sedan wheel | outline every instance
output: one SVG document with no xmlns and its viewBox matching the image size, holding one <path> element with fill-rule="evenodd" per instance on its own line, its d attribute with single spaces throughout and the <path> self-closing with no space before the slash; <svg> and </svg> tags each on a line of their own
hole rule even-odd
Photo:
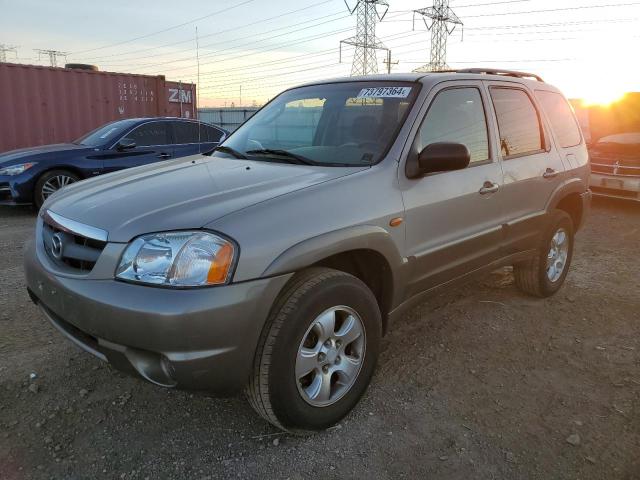
<svg viewBox="0 0 640 480">
<path fill-rule="evenodd" d="M 42 188 L 42 199 L 45 200 L 52 194 L 61 188 L 71 183 L 75 183 L 75 179 L 66 175 L 62 174 L 54 177 L 45 182 Z"/>
<path fill-rule="evenodd" d="M 80 178 L 75 174 L 65 170 L 54 170 L 45 173 L 40 177 L 36 184 L 34 195 L 34 199 L 37 207 L 40 207 L 52 194 L 70 184 L 77 182 Z"/>
</svg>

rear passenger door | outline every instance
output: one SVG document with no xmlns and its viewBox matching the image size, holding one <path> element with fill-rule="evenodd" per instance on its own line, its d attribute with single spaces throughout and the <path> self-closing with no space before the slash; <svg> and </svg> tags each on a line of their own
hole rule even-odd
<svg viewBox="0 0 640 480">
<path fill-rule="evenodd" d="M 496 149 L 500 155 L 504 178 L 502 202 L 505 208 L 505 255 L 511 254 L 534 248 L 538 245 L 539 237 L 546 227 L 546 206 L 564 173 L 564 165 L 557 151 L 553 148 L 539 108 L 531 92 L 521 83 L 506 82 L 485 82 L 488 90 L 498 134 Z"/>
<path fill-rule="evenodd" d="M 428 110 L 424 113 L 406 161 L 410 162 L 427 145 L 438 142 L 453 142 L 465 144 L 471 153 L 471 163 L 466 169 L 425 175 L 418 178 L 406 178 L 406 170 L 401 168 L 401 187 L 405 204 L 406 256 L 413 259 L 408 296 L 426 290 L 491 263 L 500 257 L 501 227 L 503 217 L 502 176 L 498 160 L 492 147 L 493 139 L 486 107 L 487 97 L 480 81 L 445 82 L 436 87 L 427 100 Z"/>
</svg>

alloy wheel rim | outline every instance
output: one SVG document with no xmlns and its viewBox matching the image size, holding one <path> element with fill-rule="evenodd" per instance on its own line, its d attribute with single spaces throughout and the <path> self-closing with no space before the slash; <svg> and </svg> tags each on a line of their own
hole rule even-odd
<svg viewBox="0 0 640 480">
<path fill-rule="evenodd" d="M 304 335 L 298 348 L 295 365 L 295 381 L 301 397 L 310 405 L 316 407 L 325 407 L 338 401 L 348 393 L 357 379 L 364 361 L 366 341 L 366 334 L 362 320 L 356 311 L 346 306 L 335 306 L 324 311 L 314 319 Z"/>
<path fill-rule="evenodd" d="M 51 195 L 61 188 L 75 182 L 75 179 L 69 176 L 65 175 L 56 175 L 45 182 L 42 188 L 42 200 L 45 200 Z"/>
<path fill-rule="evenodd" d="M 554 234 L 551 240 L 550 247 L 548 252 L 546 266 L 547 278 L 552 282 L 556 282 L 562 275 L 565 269 L 569 250 L 569 237 L 567 231 L 563 228 L 559 228 Z"/>
</svg>

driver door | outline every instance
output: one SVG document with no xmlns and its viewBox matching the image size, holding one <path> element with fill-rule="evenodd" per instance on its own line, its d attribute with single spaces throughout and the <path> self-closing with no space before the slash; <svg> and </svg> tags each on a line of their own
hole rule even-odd
<svg viewBox="0 0 640 480">
<path fill-rule="evenodd" d="M 480 82 L 467 81 L 463 82 L 442 82 L 428 97 L 427 110 L 415 135 L 407 163 L 427 145 L 438 142 L 454 142 L 466 145 L 471 154 L 471 162 L 466 169 L 430 174 L 409 179 L 402 170 L 400 178 L 406 212 L 406 256 L 412 260 L 408 295 L 412 295 L 444 283 L 488 264 L 500 258 L 502 213 L 502 175 L 500 163 L 494 150 L 493 131 L 487 111 L 487 98 Z"/>
<path fill-rule="evenodd" d="M 126 133 L 113 148 L 101 156 L 103 161 L 103 174 L 119 170 L 163 161 L 173 157 L 173 148 L 170 129 L 168 121 L 152 121 L 143 124 Z M 123 149 L 118 148 L 118 144 L 126 144 L 136 143 L 134 147 Z"/>
</svg>

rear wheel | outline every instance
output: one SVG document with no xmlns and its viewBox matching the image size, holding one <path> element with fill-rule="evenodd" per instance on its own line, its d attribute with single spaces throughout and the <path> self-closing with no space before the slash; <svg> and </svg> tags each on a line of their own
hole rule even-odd
<svg viewBox="0 0 640 480">
<path fill-rule="evenodd" d="M 65 170 L 52 170 L 43 174 L 37 181 L 34 194 L 34 202 L 39 209 L 47 198 L 61 188 L 77 181 L 80 179 L 76 174 Z"/>
<path fill-rule="evenodd" d="M 514 265 L 514 275 L 518 288 L 528 294 L 540 297 L 547 297 L 557 292 L 563 284 L 569 269 L 573 253 L 574 233 L 573 224 L 571 218 L 565 211 L 555 210 L 552 215 L 549 229 L 545 232 L 535 257 L 523 263 Z"/>
<path fill-rule="evenodd" d="M 249 402 L 262 417 L 281 429 L 297 432 L 324 429 L 336 423 L 354 407 L 368 386 L 378 356 L 381 333 L 381 316 L 375 297 L 364 283 L 347 273 L 325 268 L 312 268 L 294 277 L 277 301 L 263 332 L 256 352 L 253 374 L 246 391 Z"/>
</svg>

